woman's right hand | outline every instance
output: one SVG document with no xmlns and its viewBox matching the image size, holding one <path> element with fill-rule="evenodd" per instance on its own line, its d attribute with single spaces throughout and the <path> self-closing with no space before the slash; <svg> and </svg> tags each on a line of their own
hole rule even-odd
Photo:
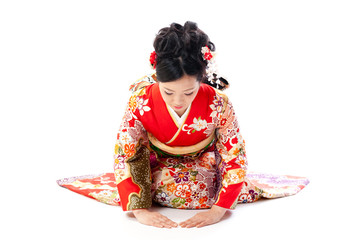
<svg viewBox="0 0 360 240">
<path fill-rule="evenodd" d="M 157 212 L 152 212 L 147 209 L 134 209 L 132 211 L 138 221 L 143 224 L 157 227 L 162 228 L 169 228 L 176 227 L 179 225 L 165 216 Z"/>
</svg>

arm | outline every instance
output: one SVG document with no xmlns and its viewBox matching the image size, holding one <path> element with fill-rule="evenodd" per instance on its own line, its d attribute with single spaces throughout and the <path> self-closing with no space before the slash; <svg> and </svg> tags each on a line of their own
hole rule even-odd
<svg viewBox="0 0 360 240">
<path fill-rule="evenodd" d="M 143 224 L 163 228 L 161 227 L 169 228 L 176 227 L 177 224 L 161 214 L 149 210 L 152 204 L 151 193 L 151 179 L 149 157 L 149 152 L 146 147 L 148 143 L 147 134 L 139 118 L 138 106 L 136 101 L 140 99 L 135 95 L 133 95 L 128 103 L 127 108 L 117 135 L 117 140 L 115 145 L 114 162 L 114 169 L 116 182 L 122 207 L 125 212 L 131 210 L 138 221 Z"/>
<path fill-rule="evenodd" d="M 219 127 L 217 133 L 217 141 L 216 145 L 221 157 L 221 161 L 219 165 L 219 174 L 221 178 L 221 184 L 215 204 L 217 206 L 229 209 L 230 208 L 234 208 L 237 202 L 238 195 L 239 195 L 245 178 L 247 167 L 247 163 L 245 147 L 245 142 L 240 133 L 240 130 L 237 119 L 234 112 L 232 104 L 229 101 L 224 107 L 223 113 L 221 115 L 219 121 Z"/>
<path fill-rule="evenodd" d="M 143 208 L 150 208 L 152 203 L 150 190 L 151 186 L 150 174 L 149 152 L 146 147 L 147 141 L 146 131 L 143 126 L 137 115 L 138 110 L 136 106 L 137 96 L 134 94 L 130 99 L 119 129 L 117 134 L 117 138 L 115 146 L 114 161 L 114 173 L 122 207 L 124 211 Z"/>
<path fill-rule="evenodd" d="M 208 211 L 199 213 L 184 222 L 180 223 L 180 226 L 188 228 L 195 227 L 201 227 L 219 222 L 225 214 L 228 209 L 236 205 L 239 193 L 240 193 L 246 172 L 247 163 L 245 149 L 245 144 L 240 133 L 238 124 L 231 103 L 225 103 L 220 115 L 217 133 L 217 140 L 216 145 L 221 157 L 221 160 L 219 164 L 219 172 L 221 184 L 215 203 Z"/>
</svg>

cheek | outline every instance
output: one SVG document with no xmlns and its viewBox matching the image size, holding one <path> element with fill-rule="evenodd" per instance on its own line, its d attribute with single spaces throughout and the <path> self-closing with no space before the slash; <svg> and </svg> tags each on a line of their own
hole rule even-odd
<svg viewBox="0 0 360 240">
<path fill-rule="evenodd" d="M 168 104 L 171 104 L 172 102 L 172 98 L 170 96 L 166 96 L 164 101 Z"/>
<path fill-rule="evenodd" d="M 195 98 L 195 96 L 190 96 L 192 97 L 187 97 L 186 100 L 187 105 L 190 105 L 193 101 Z"/>
<path fill-rule="evenodd" d="M 196 91 L 193 95 L 188 97 L 189 104 L 192 103 L 195 98 L 196 98 L 198 91 Z"/>
<path fill-rule="evenodd" d="M 165 102 L 165 103 L 170 104 L 171 102 L 171 97 L 169 95 L 165 94 L 161 94 L 163 99 Z"/>
</svg>

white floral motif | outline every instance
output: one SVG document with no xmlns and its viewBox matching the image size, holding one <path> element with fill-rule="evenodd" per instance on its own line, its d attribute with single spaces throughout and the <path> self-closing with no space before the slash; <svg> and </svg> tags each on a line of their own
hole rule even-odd
<svg viewBox="0 0 360 240">
<path fill-rule="evenodd" d="M 207 124 L 206 120 L 202 120 L 200 116 L 198 119 L 194 118 L 193 120 L 193 124 L 189 125 L 185 124 L 184 125 L 182 129 L 182 130 L 187 132 L 189 134 L 194 133 L 196 131 L 200 131 L 207 128 Z"/>
<path fill-rule="evenodd" d="M 189 126 L 192 127 L 197 131 L 199 131 L 205 128 L 206 128 L 207 124 L 206 120 L 201 120 L 200 116 L 197 120 L 195 117 L 193 121 L 194 123 Z"/>
<path fill-rule="evenodd" d="M 212 123 L 208 123 L 207 128 L 204 132 L 205 135 L 206 133 L 206 137 L 208 137 L 215 131 L 216 125 L 217 124 Z"/>
<path fill-rule="evenodd" d="M 130 139 L 130 137 L 128 133 L 129 132 L 121 132 L 120 134 L 120 138 L 122 141 L 122 142 L 126 144 L 129 143 Z"/>
<path fill-rule="evenodd" d="M 125 169 L 125 163 L 124 159 L 125 161 L 124 157 L 119 154 L 115 155 L 114 156 L 114 169 Z"/>
<path fill-rule="evenodd" d="M 213 111 L 210 116 L 213 118 L 216 117 L 220 117 L 221 112 L 223 108 L 223 98 L 221 98 L 217 93 L 214 97 L 213 105 L 212 103 L 210 106 L 210 107 Z"/>
<path fill-rule="evenodd" d="M 142 116 L 144 113 L 145 112 L 150 111 L 151 109 L 150 107 L 146 106 L 144 106 L 148 103 L 148 99 L 144 100 L 143 98 L 137 97 L 136 101 L 137 100 L 138 107 L 137 105 L 140 115 Z"/>
</svg>

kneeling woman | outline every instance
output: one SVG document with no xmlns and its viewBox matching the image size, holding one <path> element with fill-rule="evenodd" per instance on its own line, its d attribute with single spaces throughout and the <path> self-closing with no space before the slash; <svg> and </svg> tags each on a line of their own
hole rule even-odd
<svg viewBox="0 0 360 240">
<path fill-rule="evenodd" d="M 163 206 L 186 209 L 208 209 L 179 224 L 183 227 L 200 227 L 218 222 L 228 209 L 234 208 L 238 201 L 245 179 L 247 164 L 244 141 L 240 133 L 238 124 L 232 105 L 224 94 L 213 86 L 225 87 L 227 82 L 213 74 L 209 75 L 209 67 L 213 59 L 212 52 L 216 49 L 206 34 L 198 28 L 195 23 L 188 22 L 183 26 L 174 23 L 170 26 L 160 30 L 154 41 L 155 50 L 150 59 L 157 73 L 147 78 L 150 83 L 143 85 L 144 81 L 140 81 L 130 99 L 117 136 L 114 167 L 116 183 L 122 207 L 126 211 L 132 211 L 139 222 L 158 227 L 174 227 L 178 225 L 159 213 L 148 210 L 154 201 Z"/>
</svg>

